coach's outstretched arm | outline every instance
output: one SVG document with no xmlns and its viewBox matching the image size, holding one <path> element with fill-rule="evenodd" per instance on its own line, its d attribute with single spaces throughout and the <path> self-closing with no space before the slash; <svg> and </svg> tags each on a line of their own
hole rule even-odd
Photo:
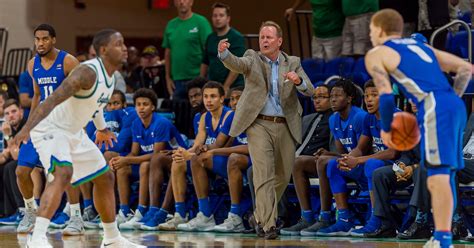
<svg viewBox="0 0 474 248">
<path fill-rule="evenodd" d="M 458 96 L 462 97 L 468 85 L 468 84 L 472 77 L 472 66 L 471 64 L 456 56 L 449 53 L 432 48 L 438 61 L 440 65 L 442 70 L 446 72 L 456 73 L 454 80 L 453 88 Z"/>
<path fill-rule="evenodd" d="M 85 65 L 80 65 L 70 73 L 70 74 L 54 92 L 41 104 L 36 107 L 34 112 L 30 114 L 27 122 L 21 130 L 15 137 L 13 140 L 13 145 L 17 146 L 22 142 L 26 142 L 29 138 L 30 131 L 39 123 L 50 114 L 54 107 L 65 101 L 76 93 L 81 90 L 88 90 L 94 86 L 96 79 L 96 75 L 92 68 Z"/>
<path fill-rule="evenodd" d="M 249 55 L 253 52 L 254 53 L 256 52 L 250 49 L 246 51 L 242 57 L 238 57 L 232 54 L 228 49 L 231 45 L 228 41 L 228 39 L 222 39 L 218 45 L 218 56 L 223 63 L 226 68 L 236 73 L 245 74 L 249 71 L 252 66 L 252 59 Z"/>
</svg>

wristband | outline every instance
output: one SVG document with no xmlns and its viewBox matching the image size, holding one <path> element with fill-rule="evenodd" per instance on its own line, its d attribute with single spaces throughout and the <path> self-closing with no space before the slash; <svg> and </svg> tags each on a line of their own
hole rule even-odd
<svg viewBox="0 0 474 248">
<path fill-rule="evenodd" d="M 391 130 L 391 123 L 392 123 L 395 106 L 394 96 L 390 93 L 391 94 L 384 94 L 380 95 L 379 100 L 379 110 L 381 118 L 381 127 L 383 131 L 388 132 Z"/>
</svg>

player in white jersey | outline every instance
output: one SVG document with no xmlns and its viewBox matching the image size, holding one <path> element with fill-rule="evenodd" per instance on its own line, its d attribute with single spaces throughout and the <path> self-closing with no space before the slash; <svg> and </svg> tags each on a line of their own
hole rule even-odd
<svg viewBox="0 0 474 248">
<path fill-rule="evenodd" d="M 102 247 L 141 247 L 130 242 L 120 235 L 115 219 L 115 205 L 114 178 L 100 151 L 84 132 L 83 127 L 92 119 L 98 131 L 96 137 L 96 142 L 100 147 L 104 144 L 108 148 L 116 138 L 114 134 L 106 128 L 106 124 L 103 115 L 103 109 L 107 104 L 114 88 L 115 80 L 113 74 L 126 60 L 127 52 L 123 37 L 118 31 L 107 29 L 99 32 L 94 36 L 93 45 L 99 56 L 95 59 L 87 61 L 74 69 L 57 90 L 36 108 L 21 131 L 13 141 L 14 145 L 27 141 L 30 135 L 33 143 L 38 152 L 48 178 L 48 183 L 41 199 L 41 203 L 32 236 L 28 239 L 27 247 L 52 247 L 47 240 L 46 233 L 50 220 L 58 206 L 65 189 L 70 182 L 74 187 L 91 180 L 94 184 L 94 205 L 100 215 L 104 230 L 104 238 L 102 242 Z"/>
</svg>

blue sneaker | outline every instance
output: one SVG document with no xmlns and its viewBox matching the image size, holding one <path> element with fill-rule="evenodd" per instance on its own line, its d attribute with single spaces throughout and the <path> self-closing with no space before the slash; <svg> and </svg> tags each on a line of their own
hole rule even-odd
<svg viewBox="0 0 474 248">
<path fill-rule="evenodd" d="M 158 226 L 163 223 L 165 223 L 166 219 L 167 219 L 166 216 L 164 218 L 160 218 L 158 214 L 159 212 L 160 211 L 156 211 L 152 217 L 144 222 L 140 227 L 141 230 L 152 231 L 154 231 L 159 230 Z"/>
<path fill-rule="evenodd" d="M 52 219 L 50 224 L 49 227 L 57 229 L 62 229 L 66 226 L 68 222 L 70 217 L 65 213 L 61 211 L 61 212 L 55 214 Z"/>
<path fill-rule="evenodd" d="M 350 232 L 350 236 L 355 237 L 364 237 L 365 234 L 369 233 L 373 233 L 378 229 L 379 229 L 381 225 L 380 220 L 377 216 L 372 215 L 364 227 L 357 229 L 353 230 Z"/>
<path fill-rule="evenodd" d="M 3 218 L 0 219 L 0 224 L 3 225 L 8 225 L 15 226 L 19 224 L 23 217 L 23 214 L 20 212 L 18 212 L 10 216 Z"/>
<path fill-rule="evenodd" d="M 337 236 L 342 237 L 349 236 L 351 232 L 351 231 L 355 225 L 348 219 L 346 219 L 338 218 L 337 222 L 334 224 L 328 227 L 319 229 L 319 230 L 316 234 L 319 236 Z"/>
<path fill-rule="evenodd" d="M 140 225 L 145 223 L 154 217 L 157 212 L 158 214 L 158 211 L 152 211 L 148 210 L 141 220 L 137 223 L 140 223 Z"/>
</svg>

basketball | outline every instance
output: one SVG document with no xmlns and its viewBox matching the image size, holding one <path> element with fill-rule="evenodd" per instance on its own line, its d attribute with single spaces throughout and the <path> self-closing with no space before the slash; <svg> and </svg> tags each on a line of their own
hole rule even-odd
<svg viewBox="0 0 474 248">
<path fill-rule="evenodd" d="M 420 137 L 420 132 L 416 118 L 414 115 L 406 112 L 398 112 L 394 114 L 393 120 L 391 125 L 392 139 L 393 149 L 400 151 L 405 151 L 413 149 L 417 145 L 420 140 L 421 136 Z"/>
</svg>

